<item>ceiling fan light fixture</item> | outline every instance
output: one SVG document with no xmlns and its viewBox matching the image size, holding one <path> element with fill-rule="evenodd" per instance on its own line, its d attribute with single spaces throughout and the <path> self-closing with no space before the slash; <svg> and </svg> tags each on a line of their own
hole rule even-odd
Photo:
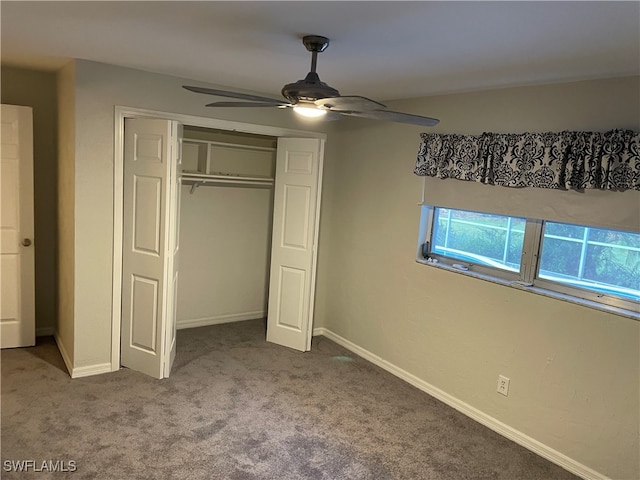
<svg viewBox="0 0 640 480">
<path fill-rule="evenodd" d="M 307 118 L 318 118 L 326 115 L 326 110 L 319 107 L 312 103 L 303 103 L 301 102 L 292 108 L 298 114 Z"/>
</svg>

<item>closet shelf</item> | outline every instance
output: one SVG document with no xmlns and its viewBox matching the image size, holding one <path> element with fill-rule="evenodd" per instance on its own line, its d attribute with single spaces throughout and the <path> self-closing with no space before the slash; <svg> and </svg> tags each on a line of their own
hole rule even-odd
<svg viewBox="0 0 640 480">
<path fill-rule="evenodd" d="M 259 188 L 271 188 L 274 184 L 274 179 L 267 177 L 228 175 L 223 174 L 221 175 L 211 174 L 191 173 L 183 172 L 181 182 L 186 185 L 192 185 L 192 194 L 196 187 L 203 185 L 218 186 L 237 186 Z"/>
<path fill-rule="evenodd" d="M 272 152 L 276 151 L 276 147 L 267 147 L 241 144 L 231 143 L 217 141 L 197 140 L 199 139 L 184 138 L 183 142 L 195 144 L 205 144 L 222 147 L 235 149 L 259 151 Z"/>
</svg>

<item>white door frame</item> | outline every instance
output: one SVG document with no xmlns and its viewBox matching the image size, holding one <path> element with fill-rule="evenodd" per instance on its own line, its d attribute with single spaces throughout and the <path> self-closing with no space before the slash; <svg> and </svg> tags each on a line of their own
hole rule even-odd
<svg viewBox="0 0 640 480">
<path fill-rule="evenodd" d="M 203 117 L 122 106 L 115 106 L 114 125 L 114 175 L 113 216 L 112 295 L 112 326 L 111 349 L 111 371 L 117 371 L 120 367 L 121 302 L 123 245 L 122 241 L 123 223 L 124 126 L 124 118 L 157 118 L 176 121 L 185 125 L 278 137 L 316 138 L 326 141 L 327 135 L 322 133 L 253 124 Z M 317 202 L 315 226 L 316 245 L 319 231 L 320 206 L 321 202 Z M 317 197 L 321 198 L 323 158 L 320 158 L 319 173 L 319 181 Z M 312 279 L 312 292 L 315 292 L 316 258 L 314 255 Z M 313 300 L 310 306 L 312 315 L 313 309 Z"/>
</svg>

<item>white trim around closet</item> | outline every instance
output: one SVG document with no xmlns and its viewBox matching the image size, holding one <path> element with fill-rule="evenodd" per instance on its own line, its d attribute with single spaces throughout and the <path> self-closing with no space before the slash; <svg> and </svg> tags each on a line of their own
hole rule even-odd
<svg viewBox="0 0 640 480">
<path fill-rule="evenodd" d="M 112 289 L 112 326 L 111 349 L 111 371 L 117 371 L 120 367 L 121 294 L 122 282 L 122 255 L 123 251 L 122 238 L 123 206 L 123 164 L 124 118 L 158 118 L 177 121 L 184 125 L 278 137 L 318 138 L 326 141 L 327 135 L 323 133 L 244 123 L 210 118 L 122 106 L 115 106 L 114 123 L 114 168 L 113 221 L 113 245 L 112 270 L 113 274 Z"/>
</svg>

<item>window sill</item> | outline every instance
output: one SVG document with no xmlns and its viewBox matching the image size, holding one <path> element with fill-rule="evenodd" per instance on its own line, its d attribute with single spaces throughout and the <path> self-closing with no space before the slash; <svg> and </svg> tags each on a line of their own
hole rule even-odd
<svg viewBox="0 0 640 480">
<path fill-rule="evenodd" d="M 534 285 L 528 285 L 473 271 L 460 269 L 443 263 L 431 262 L 426 259 L 421 258 L 417 258 L 416 262 L 427 266 L 437 268 L 455 273 L 506 286 L 567 302 L 591 308 L 635 320 L 640 322 L 640 312 L 634 311 L 612 306 L 573 296 L 538 287 Z"/>
</svg>

